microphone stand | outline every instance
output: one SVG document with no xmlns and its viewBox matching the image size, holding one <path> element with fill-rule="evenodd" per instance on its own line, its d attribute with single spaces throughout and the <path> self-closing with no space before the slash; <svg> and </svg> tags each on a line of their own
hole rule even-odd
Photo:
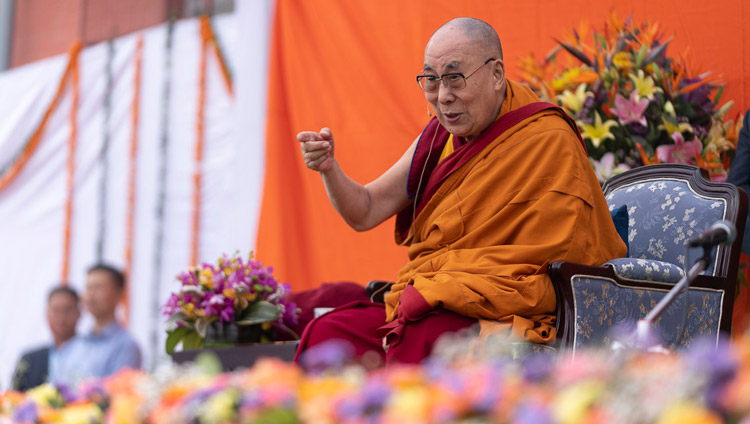
<svg viewBox="0 0 750 424">
<path fill-rule="evenodd" d="M 688 289 L 690 285 L 702 271 L 706 269 L 711 258 L 711 253 L 713 246 L 707 246 L 703 245 L 703 254 L 686 274 L 661 300 L 646 316 L 638 321 L 635 332 L 635 344 L 640 348 L 648 348 L 647 344 L 649 340 L 649 336 L 652 326 L 653 321 L 660 316 L 663 312 L 676 298 L 679 294 Z"/>
</svg>

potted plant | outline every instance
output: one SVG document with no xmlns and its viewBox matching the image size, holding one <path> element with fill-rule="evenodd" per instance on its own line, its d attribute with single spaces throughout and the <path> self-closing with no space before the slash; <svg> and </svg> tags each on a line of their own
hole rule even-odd
<svg viewBox="0 0 750 424">
<path fill-rule="evenodd" d="M 264 266 L 251 255 L 245 260 L 237 254 L 230 257 L 225 254 L 214 264 L 205 263 L 190 268 L 177 276 L 180 286 L 179 290 L 171 295 L 163 308 L 164 314 L 168 317 L 167 328 L 166 352 L 170 355 L 181 341 L 184 350 L 203 347 L 274 341 L 280 331 L 297 338 L 289 327 L 297 324 L 298 308 L 288 298 L 291 289 L 288 284 L 280 283 L 272 276 L 272 268 Z"/>
</svg>

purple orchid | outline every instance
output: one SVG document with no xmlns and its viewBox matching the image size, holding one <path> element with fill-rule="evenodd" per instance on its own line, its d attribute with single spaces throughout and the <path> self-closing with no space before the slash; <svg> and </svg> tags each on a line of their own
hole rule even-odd
<svg viewBox="0 0 750 424">
<path fill-rule="evenodd" d="M 516 410 L 511 422 L 515 424 L 517 423 L 532 424 L 553 424 L 555 421 L 548 406 L 541 402 L 531 400 L 522 402 Z"/>
<path fill-rule="evenodd" d="M 238 255 L 230 256 L 223 254 L 215 264 L 203 263 L 177 275 L 177 279 L 180 283 L 180 289 L 171 295 L 162 307 L 163 312 L 167 317 L 171 328 L 168 333 L 180 327 L 195 329 L 199 319 L 209 323 L 217 322 L 221 324 L 234 322 L 239 317 L 246 318 L 248 313 L 254 313 L 248 309 L 260 301 L 269 302 L 278 309 L 277 322 L 291 328 L 298 324 L 298 306 L 289 300 L 291 289 L 290 285 L 278 283 L 274 276 L 272 267 L 265 267 L 258 261 L 253 260 L 251 255 L 244 260 Z"/>
<path fill-rule="evenodd" d="M 350 362 L 355 353 L 353 345 L 347 341 L 338 339 L 331 339 L 316 345 L 306 350 L 301 357 L 301 365 L 306 371 L 314 374 L 329 370 L 338 370 L 343 369 L 344 365 Z"/>
<path fill-rule="evenodd" d="M 33 423 L 37 422 L 38 416 L 38 412 L 36 404 L 31 400 L 25 402 L 19 406 L 13 411 L 12 422 L 17 423 Z"/>
<path fill-rule="evenodd" d="M 622 125 L 637 123 L 645 127 L 648 125 L 644 114 L 649 105 L 649 101 L 646 97 L 638 99 L 638 94 L 637 90 L 633 90 L 629 99 L 625 99 L 622 95 L 618 93 L 615 99 L 615 108 L 611 110 L 613 114 L 618 117 Z"/>
<path fill-rule="evenodd" d="M 700 375 L 704 376 L 707 380 L 705 395 L 705 401 L 711 408 L 717 411 L 722 411 L 724 407 L 723 402 L 727 388 L 737 373 L 740 365 L 739 359 L 731 347 L 729 340 L 724 337 L 720 338 L 718 344 L 715 338 L 704 337 L 698 340 L 691 346 L 686 358 L 690 367 Z"/>
<path fill-rule="evenodd" d="M 676 144 L 667 144 L 656 147 L 656 152 L 659 160 L 666 163 L 694 164 L 695 158 L 696 155 L 700 155 L 703 147 L 700 140 L 694 139 L 687 143 L 681 133 L 676 132 L 671 135 L 675 143 Z"/>
<path fill-rule="evenodd" d="M 218 295 L 212 295 L 203 300 L 200 306 L 204 309 L 206 316 L 218 316 L 221 322 L 233 322 L 235 314 L 233 300 L 220 294 Z"/>
</svg>

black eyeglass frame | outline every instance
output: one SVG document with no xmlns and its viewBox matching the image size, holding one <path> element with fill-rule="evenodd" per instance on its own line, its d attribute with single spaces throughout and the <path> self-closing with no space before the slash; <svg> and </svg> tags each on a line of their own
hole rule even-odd
<svg viewBox="0 0 750 424">
<path fill-rule="evenodd" d="M 444 78 L 449 77 L 461 77 L 464 81 L 464 87 L 457 89 L 452 90 L 460 90 L 466 87 L 466 80 L 474 74 L 480 69 L 484 66 L 493 61 L 498 60 L 494 58 L 488 58 L 484 63 L 480 65 L 470 73 L 466 76 L 460 72 L 451 72 L 443 74 L 439 76 L 432 74 L 421 74 L 416 76 L 416 80 L 421 89 L 426 92 L 430 93 L 439 91 L 439 84 L 437 90 L 427 91 L 423 85 L 422 80 L 429 77 L 440 81 L 444 87 L 448 87 L 448 84 Z"/>
</svg>

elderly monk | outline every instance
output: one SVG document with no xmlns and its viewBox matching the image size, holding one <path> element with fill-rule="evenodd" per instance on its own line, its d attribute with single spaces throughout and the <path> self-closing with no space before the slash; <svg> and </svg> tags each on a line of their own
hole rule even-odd
<svg viewBox="0 0 750 424">
<path fill-rule="evenodd" d="M 298 353 L 326 340 L 336 338 L 352 341 L 359 356 L 373 350 L 387 362 L 418 362 L 429 355 L 439 335 L 479 323 L 480 337 L 501 333 L 536 343 L 555 342 L 555 293 L 546 271 L 549 262 L 560 260 L 596 265 L 626 254 L 625 245 L 618 235 L 575 124 L 560 108 L 541 101 L 527 86 L 506 80 L 500 40 L 491 25 L 473 18 L 457 18 L 445 24 L 433 34 L 425 49 L 423 73 L 416 77 L 435 116 L 398 161 L 377 179 L 363 186 L 347 177 L 335 159 L 333 134 L 327 127 L 318 132 L 305 131 L 297 134 L 306 166 L 320 173 L 333 206 L 355 231 L 369 230 L 396 214 L 396 241 L 409 246 L 409 262 L 401 269 L 383 304 L 358 302 L 339 308 L 313 321 L 303 335 Z"/>
</svg>

